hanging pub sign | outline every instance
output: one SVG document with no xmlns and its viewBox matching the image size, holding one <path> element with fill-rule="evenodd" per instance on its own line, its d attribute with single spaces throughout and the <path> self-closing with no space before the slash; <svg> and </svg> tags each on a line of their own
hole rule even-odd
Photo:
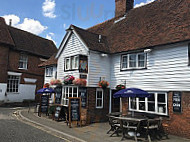
<svg viewBox="0 0 190 142">
<path fill-rule="evenodd" d="M 69 127 L 71 127 L 71 124 L 73 121 L 77 122 L 77 125 L 79 121 L 81 127 L 81 98 L 79 97 L 69 97 Z"/>
<path fill-rule="evenodd" d="M 181 113 L 182 112 L 182 108 L 181 97 L 181 92 L 173 92 L 173 112 Z"/>
<path fill-rule="evenodd" d="M 85 87 L 79 87 L 79 95 L 81 98 L 81 107 L 86 108 L 87 94 L 87 88 Z"/>
<path fill-rule="evenodd" d="M 80 57 L 79 60 L 79 72 L 82 73 L 88 73 L 88 57 L 83 55 L 78 56 Z"/>
<path fill-rule="evenodd" d="M 54 89 L 55 91 L 55 95 L 56 93 L 55 98 L 55 104 L 61 104 L 62 90 L 62 86 L 58 86 Z"/>
<path fill-rule="evenodd" d="M 41 116 L 41 113 L 46 113 L 46 116 L 48 112 L 49 100 L 49 95 L 41 95 L 40 107 L 40 111 L 38 115 Z"/>
</svg>

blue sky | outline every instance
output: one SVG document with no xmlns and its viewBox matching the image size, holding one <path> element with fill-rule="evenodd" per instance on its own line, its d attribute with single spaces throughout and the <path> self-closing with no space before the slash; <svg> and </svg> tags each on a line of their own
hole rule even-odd
<svg viewBox="0 0 190 142">
<path fill-rule="evenodd" d="M 114 16 L 115 4 L 115 0 L 1 0 L 0 9 L 0 16 L 4 17 L 9 24 L 9 19 L 12 19 L 12 26 L 31 32 L 42 37 L 50 39 L 55 42 L 58 48 L 65 34 L 65 30 L 69 27 L 70 23 L 83 28 L 87 28 L 104 21 L 110 19 Z M 149 3 L 155 0 L 135 0 L 135 7 L 141 6 L 148 3 Z"/>
</svg>

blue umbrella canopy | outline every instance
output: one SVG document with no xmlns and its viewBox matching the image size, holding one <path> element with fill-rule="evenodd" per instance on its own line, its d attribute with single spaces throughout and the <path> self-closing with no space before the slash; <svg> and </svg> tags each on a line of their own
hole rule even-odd
<svg viewBox="0 0 190 142">
<path fill-rule="evenodd" d="M 136 88 L 126 88 L 128 89 L 123 89 L 117 92 L 113 95 L 114 98 L 123 97 L 148 97 L 151 95 L 149 93 L 143 90 Z"/>
<path fill-rule="evenodd" d="M 50 93 L 55 93 L 55 91 L 51 88 L 43 88 L 39 90 L 38 89 L 37 94 Z"/>
</svg>

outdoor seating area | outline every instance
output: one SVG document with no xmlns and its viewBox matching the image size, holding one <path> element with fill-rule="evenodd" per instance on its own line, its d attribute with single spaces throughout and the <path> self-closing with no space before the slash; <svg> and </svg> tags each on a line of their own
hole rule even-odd
<svg viewBox="0 0 190 142">
<path fill-rule="evenodd" d="M 121 136 L 121 140 L 128 139 L 133 139 L 137 142 L 139 139 L 143 140 L 147 140 L 150 142 L 156 140 L 162 140 L 163 138 L 167 138 L 168 140 L 168 136 L 167 134 L 164 130 L 162 126 L 162 120 L 160 117 L 152 118 L 148 118 L 148 117 L 137 114 L 135 114 L 123 115 L 117 112 L 118 113 L 112 113 L 108 114 L 110 128 L 107 133 L 108 134 L 110 134 L 110 137 L 115 136 Z"/>
</svg>

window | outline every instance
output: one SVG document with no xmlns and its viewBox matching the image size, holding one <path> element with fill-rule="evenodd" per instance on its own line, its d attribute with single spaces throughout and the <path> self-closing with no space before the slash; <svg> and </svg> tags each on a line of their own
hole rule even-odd
<svg viewBox="0 0 190 142">
<path fill-rule="evenodd" d="M 14 93 L 18 93 L 19 91 L 20 76 L 18 76 L 8 75 L 7 90 L 7 92 Z"/>
<path fill-rule="evenodd" d="M 53 75 L 53 67 L 47 67 L 46 70 L 46 77 L 52 77 Z"/>
<path fill-rule="evenodd" d="M 65 58 L 65 70 L 73 70 L 78 69 L 79 63 L 79 56 L 71 56 L 73 57 L 69 57 Z"/>
<path fill-rule="evenodd" d="M 25 55 L 21 54 L 20 56 L 19 63 L 19 69 L 27 69 L 28 57 Z"/>
<path fill-rule="evenodd" d="M 129 110 L 132 111 L 144 112 L 163 115 L 168 115 L 167 104 L 167 93 L 157 92 L 159 93 L 155 92 L 157 93 L 151 93 L 151 96 L 147 98 L 129 98 Z"/>
<path fill-rule="evenodd" d="M 146 58 L 145 53 L 139 53 L 135 54 L 132 54 L 122 55 L 121 60 L 121 69 L 123 70 L 128 69 L 132 69 L 145 68 L 146 63 L 145 65 Z"/>
<path fill-rule="evenodd" d="M 103 90 L 99 88 L 97 88 L 96 93 L 96 108 L 103 108 Z"/>
<path fill-rule="evenodd" d="M 78 87 L 69 86 L 65 86 L 64 88 L 63 86 L 63 90 L 62 93 L 63 91 L 62 99 L 62 103 L 64 106 L 68 106 L 69 101 L 69 97 L 80 97 L 78 93 Z"/>
</svg>

